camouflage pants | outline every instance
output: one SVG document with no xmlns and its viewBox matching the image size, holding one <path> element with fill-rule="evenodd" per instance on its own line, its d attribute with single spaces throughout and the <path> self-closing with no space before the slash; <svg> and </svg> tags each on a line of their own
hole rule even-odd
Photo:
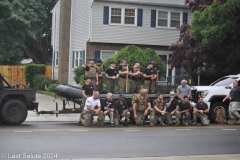
<svg viewBox="0 0 240 160">
<path fill-rule="evenodd" d="M 140 80 L 131 80 L 130 87 L 130 92 L 133 93 L 138 93 L 140 89 Z"/>
<path fill-rule="evenodd" d="M 119 82 L 118 83 L 119 89 L 119 93 L 127 92 L 126 91 L 126 79 L 124 78 L 119 77 Z"/>
<path fill-rule="evenodd" d="M 172 117 L 174 114 L 176 118 L 176 122 L 179 122 L 180 114 L 180 112 L 179 111 L 175 111 L 173 115 L 172 115 L 168 112 L 166 112 L 164 116 L 166 117 L 167 123 L 168 125 L 172 125 L 173 124 Z M 165 118 L 164 117 L 164 119 L 165 119 Z"/>
<path fill-rule="evenodd" d="M 94 87 L 94 90 L 96 90 L 96 78 L 91 78 L 91 85 L 95 86 Z"/>
<path fill-rule="evenodd" d="M 155 93 L 155 88 L 156 90 L 155 84 L 156 84 L 154 80 L 144 80 L 144 89 L 148 89 L 149 91 L 149 93 Z"/>
<path fill-rule="evenodd" d="M 116 83 L 115 85 L 116 80 L 108 78 L 107 77 L 106 86 L 106 91 L 108 92 L 115 93 L 116 92 L 115 87 Z"/>
<path fill-rule="evenodd" d="M 98 117 L 97 121 L 101 123 L 102 125 L 104 122 L 104 115 L 103 111 L 100 111 L 99 114 L 95 114 L 95 112 L 89 111 L 84 110 L 81 114 L 80 118 L 82 118 L 82 124 L 85 126 L 90 126 L 93 119 L 91 118 L 94 116 L 98 116 Z"/>
<path fill-rule="evenodd" d="M 198 118 L 202 119 L 201 120 L 202 125 L 208 125 L 209 121 L 208 122 L 207 115 L 206 114 L 202 114 L 198 112 L 193 112 L 193 120 L 196 121 L 197 121 Z"/>
<path fill-rule="evenodd" d="M 155 125 L 156 125 L 159 118 L 161 117 L 161 121 L 164 122 L 166 117 L 166 116 L 160 114 L 162 113 L 158 113 L 157 111 L 154 110 L 156 109 L 151 108 L 150 111 L 150 122 L 151 122 Z"/>
<path fill-rule="evenodd" d="M 110 123 L 114 123 L 114 111 L 110 111 L 105 115 L 104 116 L 104 120 L 105 122 L 105 117 L 107 114 L 110 118 Z"/>
<path fill-rule="evenodd" d="M 95 90 L 100 92 L 101 94 L 103 90 L 102 91 L 103 87 L 103 80 L 104 79 L 100 78 L 98 80 L 98 85 L 96 85 L 96 89 Z"/>
<path fill-rule="evenodd" d="M 238 111 L 240 108 L 240 102 L 230 102 L 229 107 L 229 114 L 231 118 L 231 119 L 240 118 L 240 113 L 239 115 Z"/>
<path fill-rule="evenodd" d="M 114 116 L 114 122 L 115 126 L 118 126 L 119 125 L 119 121 L 124 117 L 126 117 L 124 118 L 128 120 L 130 116 L 130 112 L 126 110 L 124 110 L 122 114 L 118 116 L 120 116 L 120 118 L 117 117 L 115 113 Z"/>
<path fill-rule="evenodd" d="M 191 117 L 190 114 L 190 112 L 185 112 L 181 114 L 180 115 L 180 120 L 182 123 L 183 119 L 185 122 L 188 122 Z"/>
<path fill-rule="evenodd" d="M 137 119 L 135 119 L 136 125 L 139 126 L 143 125 L 145 123 L 145 119 L 144 112 L 139 112 L 139 111 L 135 114 L 137 114 Z"/>
</svg>

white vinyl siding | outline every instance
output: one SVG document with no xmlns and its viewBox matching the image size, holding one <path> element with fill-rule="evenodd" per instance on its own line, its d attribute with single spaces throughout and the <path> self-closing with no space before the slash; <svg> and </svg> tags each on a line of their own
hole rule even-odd
<svg viewBox="0 0 240 160">
<path fill-rule="evenodd" d="M 119 25 L 136 26 L 136 21 L 137 9 L 135 8 L 119 7 L 110 7 L 109 18 L 110 16 L 110 24 L 115 25 Z"/>
<path fill-rule="evenodd" d="M 101 55 L 100 56 L 102 61 L 103 61 L 112 57 L 117 53 L 117 51 L 105 50 L 101 50 Z"/>
<path fill-rule="evenodd" d="M 178 25 L 182 24 L 182 14 L 183 16 L 182 12 L 178 12 L 166 11 L 158 10 L 157 13 L 157 27 L 172 28 L 176 29 L 176 26 L 180 26 Z"/>
<path fill-rule="evenodd" d="M 179 38 L 180 32 L 174 26 L 174 29 L 165 27 L 161 27 L 151 28 L 151 10 L 156 10 L 156 14 L 160 11 L 170 11 L 173 13 L 181 13 L 181 20 L 183 12 L 188 12 L 188 22 L 191 22 L 192 14 L 184 5 L 183 8 L 172 7 L 162 6 L 158 6 L 129 4 L 108 2 L 103 2 L 95 1 L 93 4 L 92 23 L 91 27 L 92 33 L 89 42 L 112 43 L 124 44 L 147 45 L 154 45 L 169 46 L 173 43 Z M 130 8 L 143 9 L 142 26 L 140 27 L 135 26 L 133 27 L 128 27 L 128 25 L 112 25 L 111 22 L 110 11 L 112 10 L 110 9 L 121 5 L 122 8 Z M 103 25 L 103 12 L 104 6 L 109 6 L 109 25 Z M 158 16 L 156 15 L 156 27 L 158 23 L 157 20 Z M 135 21 L 137 21 L 137 13 L 135 16 Z M 170 20 L 168 24 L 170 28 Z M 123 23 L 123 21 L 120 22 Z"/>
</svg>

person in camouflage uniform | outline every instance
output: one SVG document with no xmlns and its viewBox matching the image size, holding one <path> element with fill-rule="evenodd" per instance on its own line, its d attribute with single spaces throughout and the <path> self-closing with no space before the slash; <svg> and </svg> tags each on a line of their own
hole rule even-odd
<svg viewBox="0 0 240 160">
<path fill-rule="evenodd" d="M 183 116 L 184 118 L 184 125 L 188 126 L 186 125 L 191 124 L 189 120 L 191 116 L 190 117 L 190 112 L 191 106 L 189 102 L 188 97 L 186 94 L 185 97 L 184 95 L 181 102 L 179 102 L 180 115 L 180 119 L 182 123 L 183 121 Z"/>
<path fill-rule="evenodd" d="M 119 100 L 117 100 L 114 104 L 114 123 L 116 127 L 117 125 L 118 127 L 119 123 L 124 116 L 125 119 L 123 125 L 124 126 L 129 126 L 129 124 L 127 122 L 130 116 L 129 108 L 126 101 L 123 99 L 125 98 L 124 94 L 119 94 Z"/>
<path fill-rule="evenodd" d="M 208 106 L 207 104 L 203 102 L 203 97 L 199 97 L 199 99 L 197 103 L 195 105 L 193 111 L 193 121 L 192 125 L 197 125 L 197 119 L 199 118 L 201 120 L 201 124 L 204 125 L 208 125 L 209 123 L 207 115 L 209 112 Z"/>
<path fill-rule="evenodd" d="M 85 76 L 86 74 L 86 76 L 91 78 L 91 83 L 94 87 L 96 90 L 96 85 L 98 85 L 98 78 L 97 69 L 94 64 L 94 60 L 95 60 L 94 58 L 90 58 L 89 61 L 90 62 L 86 65 L 83 64 L 82 66 L 85 70 L 86 72 Z"/>
<path fill-rule="evenodd" d="M 93 116 L 98 116 L 97 122 L 97 126 L 103 126 L 104 122 L 104 114 L 102 110 L 101 112 L 101 104 L 99 98 L 99 92 L 95 91 L 92 97 L 87 98 L 85 105 L 84 110 L 81 114 L 80 121 L 79 120 L 79 125 L 88 126 L 93 125 L 94 123 L 92 119 Z"/>
<path fill-rule="evenodd" d="M 131 93 L 135 93 L 139 92 L 141 83 L 142 72 L 140 66 L 140 62 L 139 60 L 135 60 L 134 66 L 130 68 L 131 80 L 130 87 L 130 91 Z"/>
<path fill-rule="evenodd" d="M 137 96 L 135 101 L 133 103 L 133 109 L 134 117 L 136 124 L 136 125 L 140 126 L 138 125 L 143 125 L 145 122 L 145 116 L 147 116 L 149 111 L 151 107 L 151 104 L 149 98 L 147 97 L 148 91 L 147 89 L 141 89 L 140 91 L 140 95 Z"/>
<path fill-rule="evenodd" d="M 166 107 L 166 114 L 165 112 L 166 116 L 167 124 L 170 125 L 172 125 L 173 124 L 172 117 L 173 116 L 175 115 L 176 119 L 176 126 L 179 126 L 180 124 L 179 120 L 180 116 L 180 112 L 178 111 L 179 109 L 178 101 L 175 98 L 175 94 L 172 90 L 170 93 L 170 100 L 169 98 L 166 102 L 167 109 Z"/>
<path fill-rule="evenodd" d="M 129 71 L 129 67 L 127 63 L 127 58 L 125 57 L 122 58 L 122 63 L 119 67 L 118 69 L 119 79 L 118 85 L 119 87 L 119 93 L 126 93 L 127 88 L 129 88 L 128 83 L 127 81 L 126 83 L 126 80 L 127 76 L 131 75 Z M 127 93 L 129 91 L 128 89 Z"/>
<path fill-rule="evenodd" d="M 117 69 L 115 69 L 116 63 L 113 61 L 111 61 L 110 64 L 110 68 L 109 68 L 105 71 L 106 75 L 106 91 L 108 92 L 115 93 L 116 91 L 116 81 L 118 78 L 119 77 Z"/>
<path fill-rule="evenodd" d="M 164 122 L 166 117 L 165 114 L 166 108 L 166 104 L 164 100 L 163 99 L 163 95 L 160 93 L 157 94 L 157 100 L 156 98 L 153 102 L 153 108 L 150 109 L 150 126 L 152 127 L 156 125 L 158 120 L 160 119 L 158 118 L 161 118 L 160 123 L 161 126 L 165 126 L 165 123 Z"/>
<path fill-rule="evenodd" d="M 103 76 L 105 73 L 105 66 L 104 68 L 103 63 L 101 59 L 99 59 L 97 60 L 97 64 L 95 64 L 95 66 L 98 78 L 98 85 L 96 87 L 96 91 L 99 91 L 101 94 L 103 90 L 102 91 L 103 87 Z"/>
<path fill-rule="evenodd" d="M 157 64 L 156 66 L 156 62 L 155 58 L 151 58 L 150 62 L 151 61 L 153 65 L 153 67 L 152 67 L 155 72 L 156 75 L 154 80 L 153 78 L 152 85 L 155 86 L 152 91 L 154 91 L 151 93 L 155 93 L 158 83 L 159 74 L 159 70 Z"/>
<path fill-rule="evenodd" d="M 154 82 L 152 81 L 155 81 L 156 75 L 156 73 L 154 69 L 153 70 L 153 66 L 152 62 L 148 62 L 147 67 L 143 70 L 144 84 L 144 88 L 149 90 L 150 93 L 154 93 L 155 91 L 155 87 L 156 87 Z"/>
</svg>

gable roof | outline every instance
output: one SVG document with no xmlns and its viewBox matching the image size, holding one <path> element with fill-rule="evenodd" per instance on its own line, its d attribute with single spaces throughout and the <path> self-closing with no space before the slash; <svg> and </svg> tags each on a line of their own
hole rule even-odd
<svg viewBox="0 0 240 160">
<path fill-rule="evenodd" d="M 95 1 L 104 2 L 108 2 L 123 3 L 128 3 L 139 4 L 154 5 L 170 6 L 186 7 L 188 7 L 185 4 L 185 0 L 93 0 Z"/>
</svg>

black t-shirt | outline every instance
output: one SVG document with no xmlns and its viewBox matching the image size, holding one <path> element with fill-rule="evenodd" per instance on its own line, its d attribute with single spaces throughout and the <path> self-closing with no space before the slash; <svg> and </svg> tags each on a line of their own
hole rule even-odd
<svg viewBox="0 0 240 160">
<path fill-rule="evenodd" d="M 180 111 L 189 110 L 190 110 L 190 106 L 191 107 L 189 102 L 187 103 L 180 102 L 179 105 Z"/>
<path fill-rule="evenodd" d="M 123 110 L 129 109 L 127 104 L 125 100 L 124 100 L 122 104 L 121 105 L 120 100 L 117 100 L 114 104 L 114 109 L 118 111 L 118 114 L 122 114 Z"/>
<path fill-rule="evenodd" d="M 139 75 L 137 76 L 133 76 L 130 78 L 134 80 L 138 80 L 142 77 Z M 133 74 L 134 72 L 134 70 L 132 66 L 130 69 L 130 70 Z M 143 69 L 139 68 L 140 70 L 141 73 L 143 71 L 141 70 Z"/>
<path fill-rule="evenodd" d="M 208 105 L 207 104 L 203 102 L 203 104 L 200 104 L 199 102 L 194 106 L 198 109 L 196 110 L 204 110 L 208 109 Z"/>
<path fill-rule="evenodd" d="M 178 105 L 178 101 L 175 99 L 173 100 L 172 100 L 170 105 L 171 106 L 167 107 L 166 111 L 169 112 L 171 112 L 175 110 Z M 166 103 L 169 103 L 170 101 L 170 99 L 168 99 L 167 98 Z"/>
<path fill-rule="evenodd" d="M 155 64 L 154 63 L 153 68 L 155 71 L 156 73 L 158 70 L 158 66 Z"/>
<path fill-rule="evenodd" d="M 114 106 L 113 101 L 109 101 L 106 97 L 103 101 L 103 107 L 106 107 L 110 109 L 110 108 L 114 108 Z"/>
<path fill-rule="evenodd" d="M 156 74 L 156 73 L 154 69 L 150 69 L 146 68 L 143 70 L 143 74 L 146 74 L 147 76 Z M 151 78 L 143 78 L 146 80 L 151 80 Z"/>
<path fill-rule="evenodd" d="M 233 87 L 230 92 L 231 97 L 231 101 L 235 101 L 240 102 L 240 86 L 236 86 L 238 87 Z"/>
<path fill-rule="evenodd" d="M 85 90 L 85 94 L 88 95 L 93 95 L 94 86 L 90 84 L 89 85 L 85 84 L 82 86 L 82 90 Z"/>
<path fill-rule="evenodd" d="M 115 69 L 108 68 L 105 72 L 108 76 L 112 77 L 117 75 L 118 73 L 119 72 Z"/>
</svg>

